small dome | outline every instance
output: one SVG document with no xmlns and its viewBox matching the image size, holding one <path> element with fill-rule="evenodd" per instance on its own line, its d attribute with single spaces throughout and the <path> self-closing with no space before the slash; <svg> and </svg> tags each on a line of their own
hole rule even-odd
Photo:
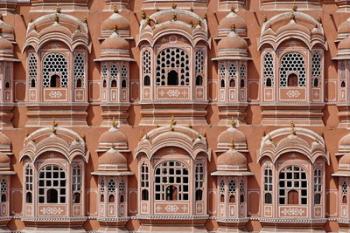
<svg viewBox="0 0 350 233">
<path fill-rule="evenodd" d="M 2 37 L 0 37 L 0 50 L 13 50 L 13 46 L 11 42 L 6 39 Z"/>
<path fill-rule="evenodd" d="M 122 38 L 115 32 L 113 33 L 112 33 L 110 37 L 104 40 L 101 45 L 101 49 L 119 50 L 128 50 L 129 48 L 129 44 L 126 40 Z"/>
<path fill-rule="evenodd" d="M 220 41 L 218 44 L 218 48 L 219 50 L 224 49 L 247 49 L 248 45 L 247 42 L 233 31 L 229 33 L 228 36 L 220 40 Z"/>
<path fill-rule="evenodd" d="M 102 134 L 99 139 L 99 143 L 127 143 L 127 138 L 125 134 L 117 128 L 115 127 L 111 127 L 110 129 Z"/>
<path fill-rule="evenodd" d="M 285 31 L 297 31 L 307 33 L 305 34 L 310 34 L 310 30 L 306 27 L 302 25 L 295 22 L 296 21 L 292 19 L 288 24 L 281 27 L 277 30 L 277 34 L 279 34 Z"/>
<path fill-rule="evenodd" d="M 219 156 L 217 162 L 217 170 L 247 170 L 247 158 L 241 153 L 233 149 L 231 149 L 227 151 Z"/>
<path fill-rule="evenodd" d="M 7 154 L 0 153 L 0 164 L 6 164 L 10 163 L 10 159 L 9 156 L 5 155 Z"/>
<path fill-rule="evenodd" d="M 350 37 L 346 37 L 348 38 L 344 39 L 339 43 L 338 48 L 339 49 L 350 49 Z"/>
<path fill-rule="evenodd" d="M 219 30 L 222 29 L 229 29 L 229 30 L 233 27 L 237 28 L 238 29 L 246 29 L 247 27 L 245 20 L 242 17 L 231 11 L 228 15 L 226 15 L 219 23 L 219 27 L 218 25 Z"/>
<path fill-rule="evenodd" d="M 346 135 L 340 139 L 339 143 L 339 147 L 350 147 L 350 134 L 348 134 Z"/>
<path fill-rule="evenodd" d="M 99 162 L 99 166 L 104 165 L 126 165 L 127 163 L 127 161 L 125 157 L 119 152 L 116 149 L 112 148 L 100 156 L 98 160 Z"/>
<path fill-rule="evenodd" d="M 339 166 L 345 165 L 349 166 L 350 164 L 350 154 L 345 154 L 344 157 L 343 155 L 339 161 Z"/>
<path fill-rule="evenodd" d="M 246 143 L 246 136 L 239 130 L 233 127 L 231 127 L 221 133 L 218 137 L 218 143 L 227 144 L 232 145 L 232 143 L 237 144 L 242 143 Z"/>
<path fill-rule="evenodd" d="M 124 17 L 121 15 L 117 13 L 113 13 L 111 16 L 104 21 L 103 21 L 101 26 L 102 30 L 115 30 L 116 28 L 119 30 L 128 30 L 130 26 L 128 20 Z"/>
<path fill-rule="evenodd" d="M 350 23 L 347 19 L 346 21 L 340 24 L 338 29 L 338 33 L 350 33 Z"/>
</svg>

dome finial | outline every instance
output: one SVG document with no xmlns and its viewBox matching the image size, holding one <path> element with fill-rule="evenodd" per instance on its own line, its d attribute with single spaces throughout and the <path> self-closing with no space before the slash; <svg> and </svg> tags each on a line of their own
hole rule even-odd
<svg viewBox="0 0 350 233">
<path fill-rule="evenodd" d="M 177 21 L 177 15 L 175 13 L 173 16 L 173 21 Z"/>
<path fill-rule="evenodd" d="M 56 134 L 58 124 L 55 119 L 54 119 L 52 123 L 52 133 L 55 134 Z"/>
<path fill-rule="evenodd" d="M 232 128 L 236 128 L 238 124 L 237 120 L 233 118 L 232 118 L 231 122 L 231 126 Z"/>
<path fill-rule="evenodd" d="M 116 5 L 114 5 L 113 8 L 113 12 L 115 13 L 119 13 L 119 11 Z"/>
<path fill-rule="evenodd" d="M 62 8 L 58 7 L 57 6 L 56 11 L 57 14 L 61 13 L 61 9 Z"/>
<path fill-rule="evenodd" d="M 292 120 L 290 123 L 291 131 L 291 133 L 294 135 L 296 135 L 295 124 Z"/>
<path fill-rule="evenodd" d="M 142 19 L 146 19 L 147 16 L 146 15 L 145 11 L 142 11 L 141 13 L 141 17 Z"/>
<path fill-rule="evenodd" d="M 236 30 L 236 25 L 234 23 L 231 27 L 231 31 L 235 32 Z"/>
<path fill-rule="evenodd" d="M 115 120 L 115 118 L 113 118 L 112 121 L 112 127 L 114 128 L 118 128 L 119 126 L 119 121 Z"/>
<path fill-rule="evenodd" d="M 176 122 L 173 115 L 172 115 L 169 123 L 170 125 L 171 130 L 173 131 L 174 129 L 175 124 L 176 126 Z"/>
<path fill-rule="evenodd" d="M 177 8 L 177 4 L 173 3 L 172 8 L 172 9 L 176 9 Z"/>
<path fill-rule="evenodd" d="M 57 13 L 55 16 L 55 22 L 58 23 L 59 23 L 59 15 Z"/>
</svg>

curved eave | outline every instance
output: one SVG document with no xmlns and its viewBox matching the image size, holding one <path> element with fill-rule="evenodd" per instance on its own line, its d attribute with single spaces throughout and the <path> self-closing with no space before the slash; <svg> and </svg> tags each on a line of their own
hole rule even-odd
<svg viewBox="0 0 350 233">
<path fill-rule="evenodd" d="M 16 173 L 17 172 L 11 171 L 0 171 L 0 175 L 15 175 Z"/>
<path fill-rule="evenodd" d="M 97 176 L 128 176 L 135 175 L 132 172 L 128 171 L 94 171 L 96 172 L 92 172 L 91 174 Z"/>
<path fill-rule="evenodd" d="M 0 57 L 0 61 L 16 62 L 20 62 L 20 60 L 15 58 L 12 58 Z"/>
<path fill-rule="evenodd" d="M 231 56 L 224 56 L 222 57 L 217 57 L 210 59 L 213 61 L 218 61 L 231 60 L 235 61 L 240 60 L 246 61 L 253 60 L 249 57 L 245 57 Z"/>
<path fill-rule="evenodd" d="M 350 171 L 346 172 L 347 171 L 338 171 L 334 173 L 331 175 L 334 177 L 350 177 Z"/>
<path fill-rule="evenodd" d="M 247 171 L 216 171 L 212 173 L 211 172 L 211 176 L 242 176 L 240 177 L 245 176 L 250 176 L 255 175 L 251 172 Z"/>
<path fill-rule="evenodd" d="M 132 58 L 115 57 L 114 57 L 105 57 L 107 58 L 102 58 L 94 59 L 94 62 L 98 62 L 111 61 L 125 61 L 130 62 L 134 62 L 136 61 Z"/>
</svg>

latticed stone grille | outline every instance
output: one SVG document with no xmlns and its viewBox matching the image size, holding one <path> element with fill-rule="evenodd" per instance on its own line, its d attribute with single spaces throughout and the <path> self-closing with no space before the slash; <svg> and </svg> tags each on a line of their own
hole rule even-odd
<svg viewBox="0 0 350 233">
<path fill-rule="evenodd" d="M 196 51 L 195 60 L 195 71 L 196 75 L 203 74 L 204 72 L 204 52 L 202 50 L 198 50 Z"/>
<path fill-rule="evenodd" d="M 298 78 L 298 85 L 302 87 L 306 85 L 306 75 L 304 58 L 300 53 L 292 52 L 284 55 L 282 58 L 280 66 L 280 86 L 282 87 L 286 87 L 287 85 L 287 79 L 289 75 L 294 73 Z"/>
<path fill-rule="evenodd" d="M 30 53 L 28 57 L 28 64 L 29 86 L 32 86 L 33 81 L 35 84 L 37 80 L 37 60 L 36 56 L 32 53 Z"/>
<path fill-rule="evenodd" d="M 264 56 L 263 72 L 264 78 L 264 84 L 265 86 L 269 86 L 269 84 L 271 84 L 270 86 L 274 86 L 274 70 L 273 57 L 271 53 L 266 53 Z"/>
<path fill-rule="evenodd" d="M 40 171 L 39 176 L 39 203 L 65 203 L 66 201 L 66 177 L 65 173 L 63 169 L 57 166 L 53 165 L 47 165 Z M 50 195 L 48 195 L 48 190 L 55 190 L 57 193 L 57 200 L 51 200 L 49 199 Z"/>
<path fill-rule="evenodd" d="M 162 163 L 156 168 L 155 173 L 155 200 L 167 200 L 167 188 L 172 185 L 176 186 L 178 188 L 176 194 L 176 200 L 189 200 L 189 176 L 188 171 L 185 166 L 181 163 L 176 161 L 167 161 Z"/>
<path fill-rule="evenodd" d="M 312 79 L 313 85 L 314 87 L 318 87 L 320 85 L 319 81 L 321 77 L 321 60 L 322 58 L 320 53 L 319 52 L 315 52 L 312 56 Z"/>
<path fill-rule="evenodd" d="M 72 181 L 72 188 L 73 192 L 79 192 L 81 189 L 81 170 L 79 165 L 75 165 L 73 168 Z"/>
<path fill-rule="evenodd" d="M 44 87 L 50 87 L 50 80 L 51 76 L 55 74 L 59 76 L 60 76 L 61 87 L 67 87 L 68 78 L 67 63 L 66 59 L 63 54 L 55 53 L 51 53 L 46 56 L 43 63 L 43 83 Z"/>
<path fill-rule="evenodd" d="M 116 185 L 114 179 L 110 179 L 108 183 L 108 192 L 115 192 L 116 190 Z"/>
<path fill-rule="evenodd" d="M 79 53 L 75 55 L 74 60 L 74 79 L 76 87 L 77 85 L 77 81 L 80 80 L 81 82 L 81 86 L 84 86 L 85 70 L 85 58 L 83 54 Z"/>
<path fill-rule="evenodd" d="M 305 171 L 301 168 L 293 165 L 283 169 L 280 173 L 279 176 L 279 203 L 282 204 L 288 204 L 288 195 L 289 191 L 293 190 L 298 192 L 298 198 L 299 204 L 307 204 L 307 182 L 306 175 Z"/>
<path fill-rule="evenodd" d="M 190 70 L 189 65 L 189 58 L 185 51 L 179 48 L 168 48 L 163 50 L 159 53 L 157 57 L 156 78 L 156 85 L 167 85 L 167 76 L 170 71 L 176 71 L 178 75 L 179 79 L 179 85 L 189 85 Z"/>
<path fill-rule="evenodd" d="M 149 51 L 147 50 L 143 52 L 143 63 L 142 61 L 143 69 L 143 73 L 146 74 L 150 74 L 151 72 L 151 55 Z"/>
<path fill-rule="evenodd" d="M 202 200 L 203 187 L 204 181 L 204 168 L 202 163 L 198 163 L 196 166 L 195 173 L 195 180 L 196 196 L 196 200 Z"/>
</svg>

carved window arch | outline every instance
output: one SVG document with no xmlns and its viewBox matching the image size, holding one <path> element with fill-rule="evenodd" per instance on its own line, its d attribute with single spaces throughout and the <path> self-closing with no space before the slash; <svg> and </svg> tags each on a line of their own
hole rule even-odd
<svg viewBox="0 0 350 233">
<path fill-rule="evenodd" d="M 161 86 L 173 85 L 188 86 L 190 82 L 190 74 L 189 57 L 187 53 L 183 49 L 179 48 L 166 48 L 159 52 L 157 57 L 156 74 L 156 85 Z"/>
<path fill-rule="evenodd" d="M 113 203 L 115 202 L 116 194 L 116 182 L 114 178 L 110 178 L 108 181 L 107 188 L 107 193 L 108 201 L 109 203 Z"/>
<path fill-rule="evenodd" d="M 228 79 L 229 87 L 235 87 L 236 85 L 237 69 L 235 65 L 231 63 L 228 68 Z"/>
<path fill-rule="evenodd" d="M 244 88 L 245 86 L 245 81 L 247 74 L 247 69 L 245 64 L 241 64 L 239 72 L 240 72 L 240 88 Z"/>
<path fill-rule="evenodd" d="M 38 194 L 39 198 L 39 203 L 66 203 L 66 175 L 65 171 L 60 167 L 56 165 L 47 165 L 39 171 Z"/>
<path fill-rule="evenodd" d="M 66 88 L 68 84 L 68 75 L 67 60 L 65 56 L 63 54 L 59 53 L 49 53 L 43 60 L 43 86 L 46 88 L 52 87 L 53 83 L 54 84 L 58 87 L 62 87 Z"/>
<path fill-rule="evenodd" d="M 220 82 L 220 87 L 223 88 L 225 87 L 225 82 L 226 84 L 225 77 L 226 69 L 224 63 L 221 63 L 220 66 L 219 70 Z"/>
<path fill-rule="evenodd" d="M 104 203 L 105 197 L 105 186 L 104 177 L 99 177 L 99 186 L 100 202 L 103 203 Z"/>
<path fill-rule="evenodd" d="M 76 88 L 80 88 L 84 87 L 86 73 L 85 75 L 85 54 L 81 53 L 75 53 L 74 58 L 74 80 L 75 86 Z"/>
<path fill-rule="evenodd" d="M 240 197 L 239 199 L 240 203 L 244 203 L 246 198 L 245 197 L 245 183 L 243 179 L 241 179 L 240 182 L 239 187 L 240 193 Z"/>
<path fill-rule="evenodd" d="M 272 170 L 270 166 L 266 166 L 264 169 L 264 203 L 267 204 L 272 204 L 273 182 Z"/>
<path fill-rule="evenodd" d="M 110 87 L 112 88 L 116 88 L 118 85 L 118 76 L 119 70 L 116 64 L 112 64 L 110 70 Z"/>
<path fill-rule="evenodd" d="M 280 86 L 283 87 L 287 87 L 289 82 L 289 78 L 292 78 L 297 77 L 297 86 L 302 87 L 306 86 L 306 77 L 305 62 L 304 57 L 302 54 L 295 52 L 289 52 L 285 54 L 284 54 L 281 60 L 279 72 L 280 78 Z"/>
<path fill-rule="evenodd" d="M 37 59 L 34 53 L 29 53 L 28 60 L 28 67 L 29 85 L 31 88 L 35 88 L 36 87 L 37 77 Z"/>
<path fill-rule="evenodd" d="M 304 205 L 307 204 L 308 193 L 307 192 L 307 180 L 306 173 L 301 167 L 294 165 L 283 168 L 279 174 L 279 204 L 293 204 L 297 205 L 300 204 Z"/>
<path fill-rule="evenodd" d="M 121 88 L 127 88 L 127 81 L 128 73 L 128 69 L 124 63 L 121 67 Z"/>
<path fill-rule="evenodd" d="M 155 171 L 155 200 L 165 200 L 169 201 L 182 200 L 189 200 L 189 174 L 187 169 L 183 163 L 176 161 L 165 161 L 158 165 Z"/>
<path fill-rule="evenodd" d="M 108 69 L 107 64 L 103 63 L 102 66 L 102 84 L 103 88 L 107 88 L 108 86 Z"/>
<path fill-rule="evenodd" d="M 270 87 L 274 86 L 274 60 L 272 54 L 268 52 L 268 53 L 265 54 L 263 60 L 263 70 L 264 84 L 266 87 Z"/>
<path fill-rule="evenodd" d="M 33 201 L 33 170 L 31 166 L 29 165 L 28 164 L 25 168 L 25 202 L 28 203 L 32 203 Z"/>
</svg>

